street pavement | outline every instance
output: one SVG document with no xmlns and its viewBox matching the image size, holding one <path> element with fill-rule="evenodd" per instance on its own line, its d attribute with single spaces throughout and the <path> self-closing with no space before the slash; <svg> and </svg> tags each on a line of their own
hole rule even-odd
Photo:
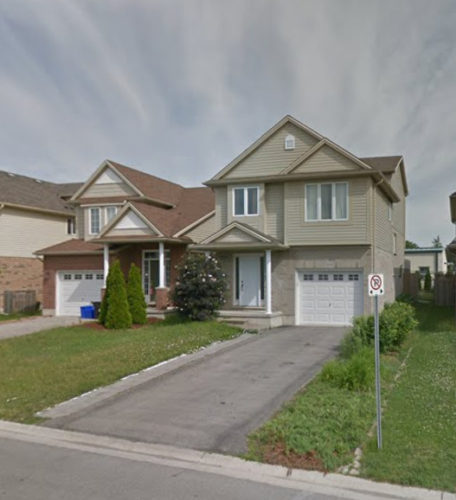
<svg viewBox="0 0 456 500">
<path fill-rule="evenodd" d="M 287 327 L 272 330 L 252 337 L 247 341 L 182 366 L 175 370 L 120 393 L 104 402 L 71 415 L 49 421 L 46 425 L 92 433 L 119 437 L 148 442 L 169 444 L 186 448 L 236 454 L 246 451 L 246 436 L 270 417 L 317 373 L 326 360 L 336 355 L 338 346 L 345 332 L 346 328 L 298 327 Z"/>
</svg>

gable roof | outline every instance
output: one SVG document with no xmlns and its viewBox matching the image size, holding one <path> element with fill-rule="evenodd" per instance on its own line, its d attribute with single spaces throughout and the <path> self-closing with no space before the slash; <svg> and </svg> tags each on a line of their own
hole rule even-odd
<svg viewBox="0 0 456 500">
<path fill-rule="evenodd" d="M 360 158 L 363 162 L 367 164 L 376 170 L 386 173 L 394 172 L 399 164 L 403 156 L 398 155 L 396 156 L 392 156 L 370 157 L 366 157 Z"/>
<path fill-rule="evenodd" d="M 96 240 L 110 239 L 104 236 L 107 232 L 115 228 L 116 224 L 126 213 L 130 209 L 134 211 L 143 218 L 152 229 L 159 233 L 158 237 L 165 238 L 179 238 L 186 228 L 195 224 L 209 214 L 213 212 L 215 204 L 213 191 L 209 188 L 205 187 L 193 188 L 183 188 L 182 186 L 179 198 L 175 200 L 176 204 L 172 208 L 168 208 L 136 200 L 129 200 L 123 208 L 102 232 Z"/>
<path fill-rule="evenodd" d="M 0 204 L 2 204 L 46 212 L 52 212 L 67 215 L 73 215 L 73 209 L 64 199 L 73 194 L 83 183 L 71 183 L 59 184 L 41 180 L 18 174 L 4 171 L 0 171 Z"/>
<path fill-rule="evenodd" d="M 158 203 L 169 207 L 174 205 L 177 201 L 181 192 L 184 188 L 177 184 L 155 176 L 113 161 L 108 159 L 104 161 L 77 192 L 73 196 L 71 200 L 73 202 L 81 198 L 90 185 L 98 178 L 105 169 L 110 168 L 124 181 L 131 187 L 136 194 L 138 198 L 142 198 L 153 203 Z M 134 198 L 134 195 L 128 198 Z"/>
</svg>

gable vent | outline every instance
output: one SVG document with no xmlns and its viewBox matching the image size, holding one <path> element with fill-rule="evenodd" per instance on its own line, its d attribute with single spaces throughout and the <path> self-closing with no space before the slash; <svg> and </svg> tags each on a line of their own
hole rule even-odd
<svg viewBox="0 0 456 500">
<path fill-rule="evenodd" d="M 294 150 L 295 148 L 295 138 L 293 135 L 289 134 L 285 137 L 285 150 Z"/>
</svg>

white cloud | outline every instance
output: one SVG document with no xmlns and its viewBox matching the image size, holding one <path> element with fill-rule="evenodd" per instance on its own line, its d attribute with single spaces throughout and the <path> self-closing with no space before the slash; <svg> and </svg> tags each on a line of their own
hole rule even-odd
<svg viewBox="0 0 456 500">
<path fill-rule="evenodd" d="M 0 112 L 4 123 L 0 130 L 1 168 L 61 181 L 85 179 L 106 156 L 192 186 L 206 180 L 286 113 L 290 113 L 358 155 L 405 154 L 411 193 L 408 205 L 408 237 L 426 245 L 436 233 L 446 242 L 454 236 L 448 213 L 448 194 L 456 189 L 453 161 L 456 120 L 454 90 L 456 83 L 456 5 L 451 1 L 270 1 L 264 0 L 221 2 L 190 0 L 169 2 L 130 0 L 94 1 L 9 0 L 0 4 Z"/>
</svg>

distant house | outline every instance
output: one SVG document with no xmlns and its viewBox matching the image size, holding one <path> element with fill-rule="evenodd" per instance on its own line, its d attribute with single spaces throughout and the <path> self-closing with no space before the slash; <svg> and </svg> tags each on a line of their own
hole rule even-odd
<svg viewBox="0 0 456 500">
<path fill-rule="evenodd" d="M 428 272 L 434 277 L 438 273 L 442 273 L 446 274 L 448 267 L 445 248 L 440 248 L 429 247 L 427 248 L 421 248 L 405 249 L 405 256 L 406 268 L 409 268 L 411 273 L 419 272 L 423 278 Z"/>
<path fill-rule="evenodd" d="M 454 192 L 454 193 L 450 195 L 450 207 L 451 221 L 455 226 L 456 227 L 456 192 Z M 456 236 L 448 246 L 449 250 L 454 254 L 456 254 Z"/>
<path fill-rule="evenodd" d="M 76 190 L 80 188 L 81 183 L 59 184 L 44 181 L 0 170 L 0 311 L 3 311 L 4 290 L 36 290 L 38 302 L 42 300 L 43 266 L 42 259 L 37 258 L 33 252 L 39 248 L 58 243 L 66 239 L 76 231 L 75 224 L 74 210 L 67 202 Z"/>
</svg>

